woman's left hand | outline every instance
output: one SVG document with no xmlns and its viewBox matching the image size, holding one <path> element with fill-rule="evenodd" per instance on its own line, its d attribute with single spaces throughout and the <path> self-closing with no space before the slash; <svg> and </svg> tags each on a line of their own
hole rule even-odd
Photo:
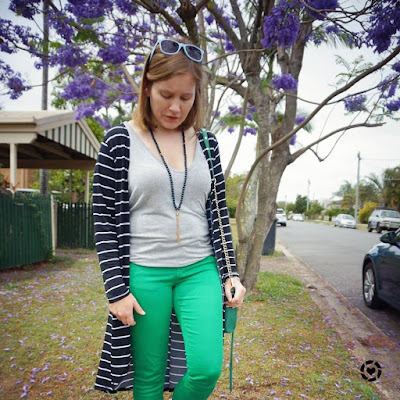
<svg viewBox="0 0 400 400">
<path fill-rule="evenodd" d="M 227 299 L 226 306 L 235 308 L 240 306 L 243 302 L 244 297 L 246 292 L 246 288 L 242 285 L 238 277 L 233 277 L 232 280 L 233 280 L 233 284 L 235 291 L 234 297 L 232 298 L 231 290 L 232 286 L 231 279 L 229 278 L 226 280 L 225 285 L 225 294 Z"/>
</svg>

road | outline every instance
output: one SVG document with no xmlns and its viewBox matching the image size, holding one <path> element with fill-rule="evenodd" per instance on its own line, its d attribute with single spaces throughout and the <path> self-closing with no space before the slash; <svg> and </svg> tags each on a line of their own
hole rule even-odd
<svg viewBox="0 0 400 400">
<path fill-rule="evenodd" d="M 341 228 L 320 224 L 302 222 L 288 221 L 287 227 L 277 227 L 277 238 L 289 249 L 291 253 L 299 257 L 308 264 L 368 317 L 390 337 L 400 343 L 400 312 L 390 307 L 380 310 L 372 310 L 364 305 L 362 293 L 362 286 L 361 267 L 364 255 L 371 247 L 379 242 L 379 235 L 374 232 L 369 234 L 367 231 Z"/>
</svg>

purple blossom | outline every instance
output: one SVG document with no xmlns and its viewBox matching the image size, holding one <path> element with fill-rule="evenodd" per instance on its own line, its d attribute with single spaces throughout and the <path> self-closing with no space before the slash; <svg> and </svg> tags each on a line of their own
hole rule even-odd
<svg viewBox="0 0 400 400">
<path fill-rule="evenodd" d="M 281 0 L 279 4 L 274 6 L 271 11 L 270 15 L 265 17 L 263 27 L 264 37 L 261 41 L 262 46 L 267 49 L 272 47 L 277 42 L 279 46 L 286 47 L 291 46 L 297 38 L 300 28 L 300 24 L 298 15 L 294 8 L 298 1 L 291 2 L 287 0 Z"/>
<path fill-rule="evenodd" d="M 381 83 L 379 89 L 382 93 L 382 97 L 387 99 L 392 97 L 396 94 L 397 86 L 398 88 L 398 83 L 396 79 L 396 75 L 394 74 L 386 77 Z"/>
<path fill-rule="evenodd" d="M 368 98 L 364 95 L 361 95 L 357 96 L 350 96 L 344 100 L 344 104 L 346 111 L 351 112 L 361 111 L 365 110 L 365 103 L 367 99 Z"/>
<path fill-rule="evenodd" d="M 229 128 L 228 126 L 228 131 L 229 133 L 233 133 L 235 130 L 235 128 L 230 126 Z"/>
<path fill-rule="evenodd" d="M 106 130 L 110 129 L 111 128 L 111 124 L 108 118 L 102 118 L 98 116 L 95 116 L 94 119 L 97 122 Z"/>
<path fill-rule="evenodd" d="M 9 53 L 16 53 L 17 49 L 16 49 L 14 44 L 16 43 L 25 45 L 29 50 L 36 51 L 32 46 L 31 42 L 36 41 L 41 39 L 37 34 L 33 34 L 30 27 L 26 27 L 18 25 L 13 25 L 12 21 L 3 19 L 0 18 L 0 50 Z"/>
<path fill-rule="evenodd" d="M 141 55 L 139 55 L 135 57 L 135 61 L 136 63 L 140 63 L 144 64 L 145 60 L 145 57 Z"/>
<path fill-rule="evenodd" d="M 92 117 L 96 110 L 94 104 L 90 103 L 82 103 L 78 105 L 75 110 L 76 111 L 75 118 L 77 120 L 79 120 L 86 117 Z"/>
<path fill-rule="evenodd" d="M 102 94 L 103 90 L 105 90 L 105 85 L 100 82 L 96 81 L 96 79 L 86 74 L 77 75 L 75 79 L 66 86 L 62 97 L 68 100 L 83 100 L 88 99 L 91 97 L 97 97 Z"/>
<path fill-rule="evenodd" d="M 250 104 L 248 107 L 248 110 L 253 113 L 257 113 L 257 109 L 256 106 Z"/>
<path fill-rule="evenodd" d="M 392 66 L 392 68 L 393 70 L 399 73 L 400 73 L 400 61 L 396 63 Z"/>
<path fill-rule="evenodd" d="M 206 16 L 205 19 L 208 25 L 211 25 L 214 21 L 215 20 L 213 15 L 211 14 L 210 14 Z"/>
<path fill-rule="evenodd" d="M 381 0 L 383 1 L 376 2 L 373 8 L 369 21 L 370 25 L 365 40 L 367 45 L 375 47 L 375 52 L 381 53 L 389 48 L 391 44 L 392 38 L 395 38 L 400 29 L 400 8 L 397 0 Z M 400 43 L 399 37 L 397 37 L 397 43 Z"/>
<path fill-rule="evenodd" d="M 124 63 L 128 59 L 129 53 L 127 47 L 125 38 L 121 36 L 116 36 L 112 44 L 106 48 L 100 49 L 97 54 L 102 58 L 105 63 L 111 63 L 117 65 Z"/>
<path fill-rule="evenodd" d="M 295 124 L 298 125 L 302 123 L 306 118 L 306 116 L 301 115 L 297 115 L 299 116 L 296 116 L 295 120 Z"/>
<path fill-rule="evenodd" d="M 292 77 L 292 75 L 288 74 L 283 74 L 281 75 L 274 75 L 272 79 L 271 80 L 272 85 L 273 85 L 275 90 L 281 90 L 279 89 L 286 90 L 297 90 L 297 80 Z"/>
<path fill-rule="evenodd" d="M 237 50 L 236 49 L 235 47 L 230 40 L 227 39 L 225 45 L 225 50 L 229 52 L 233 52 Z"/>
<path fill-rule="evenodd" d="M 118 84 L 117 88 L 120 93 L 120 99 L 124 100 L 127 103 L 131 103 L 135 101 L 137 101 L 138 97 L 137 96 L 132 90 L 131 86 L 127 84 L 123 83 L 119 83 L 121 84 Z"/>
<path fill-rule="evenodd" d="M 295 134 L 291 137 L 290 141 L 290 145 L 294 146 L 296 142 L 297 135 Z"/>
<path fill-rule="evenodd" d="M 245 127 L 243 132 L 243 136 L 244 136 L 248 135 L 246 134 L 257 135 L 257 131 L 256 128 L 247 126 L 248 127 Z"/>
<path fill-rule="evenodd" d="M 13 10 L 17 15 L 21 15 L 25 18 L 29 19 L 33 19 L 33 16 L 40 12 L 40 10 L 39 6 L 41 2 L 41 0 L 11 0 L 10 3 L 9 8 L 12 12 Z"/>
<path fill-rule="evenodd" d="M 312 8 L 319 11 L 318 13 L 311 10 L 307 8 L 307 10 L 310 15 L 311 16 L 316 19 L 323 20 L 327 14 L 327 13 L 335 10 L 338 6 L 338 0 L 306 0 L 306 3 Z"/>
<path fill-rule="evenodd" d="M 128 15 L 135 15 L 137 11 L 137 7 L 133 1 L 129 0 L 115 0 L 115 3 L 117 7 L 118 7 L 120 11 Z"/>
<path fill-rule="evenodd" d="M 113 4 L 111 0 L 69 0 L 69 4 L 66 6 L 66 10 L 77 17 L 81 21 L 87 19 L 94 19 L 103 17 L 106 13 L 107 10 L 112 10 Z"/>
<path fill-rule="evenodd" d="M 222 38 L 222 34 L 216 31 L 211 33 L 210 32 L 210 37 L 217 39 L 221 39 Z"/>
<path fill-rule="evenodd" d="M 400 97 L 399 99 L 389 102 L 385 104 L 386 108 L 391 112 L 394 112 L 399 111 L 400 107 Z"/>
<path fill-rule="evenodd" d="M 19 73 L 18 73 L 8 79 L 7 84 L 8 87 L 10 91 L 10 98 L 14 100 L 19 98 L 23 93 L 23 92 L 28 90 L 31 88 L 24 84 Z"/>
<path fill-rule="evenodd" d="M 328 26 L 327 26 L 325 30 L 327 34 L 331 34 L 331 33 L 335 34 L 339 33 L 339 29 L 338 26 L 334 25 L 330 25 Z"/>
<path fill-rule="evenodd" d="M 50 27 L 54 28 L 58 35 L 65 39 L 66 43 L 71 43 L 74 35 L 74 30 L 71 25 L 67 24 L 72 20 L 60 11 L 56 11 L 50 8 L 48 14 L 48 22 Z"/>
<path fill-rule="evenodd" d="M 240 115 L 241 113 L 241 108 L 237 106 L 229 106 L 228 108 L 230 112 L 233 116 Z"/>
<path fill-rule="evenodd" d="M 250 113 L 246 113 L 246 117 L 249 121 L 253 121 L 254 119 L 252 114 Z"/>
<path fill-rule="evenodd" d="M 84 53 L 82 49 L 77 46 L 74 46 L 67 44 L 57 49 L 57 52 L 53 53 L 49 58 L 49 65 L 53 66 L 56 65 L 60 65 L 64 67 L 74 68 L 81 65 L 85 65 L 88 60 L 88 55 Z"/>
</svg>

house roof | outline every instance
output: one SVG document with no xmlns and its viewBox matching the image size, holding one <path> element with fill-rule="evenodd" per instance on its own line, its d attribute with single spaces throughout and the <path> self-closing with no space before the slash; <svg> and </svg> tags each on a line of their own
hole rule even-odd
<svg viewBox="0 0 400 400">
<path fill-rule="evenodd" d="M 93 169 L 100 149 L 100 144 L 87 124 L 82 120 L 75 120 L 75 113 L 71 111 L 49 111 L 0 111 L 0 162 L 3 168 L 10 168 L 10 144 L 17 144 L 17 168 L 50 169 Z"/>
</svg>

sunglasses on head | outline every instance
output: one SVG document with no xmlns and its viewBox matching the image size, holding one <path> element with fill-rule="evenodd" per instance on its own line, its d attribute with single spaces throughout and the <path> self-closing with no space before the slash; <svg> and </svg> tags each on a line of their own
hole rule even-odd
<svg viewBox="0 0 400 400">
<path fill-rule="evenodd" d="M 173 55 L 178 53 L 182 48 L 185 55 L 191 60 L 198 63 L 202 62 L 204 54 L 204 51 L 200 48 L 194 45 L 181 43 L 171 39 L 161 39 L 156 42 L 153 48 L 148 61 L 149 65 L 156 50 L 157 46 L 159 46 L 160 50 L 163 54 L 169 55 Z"/>
</svg>

